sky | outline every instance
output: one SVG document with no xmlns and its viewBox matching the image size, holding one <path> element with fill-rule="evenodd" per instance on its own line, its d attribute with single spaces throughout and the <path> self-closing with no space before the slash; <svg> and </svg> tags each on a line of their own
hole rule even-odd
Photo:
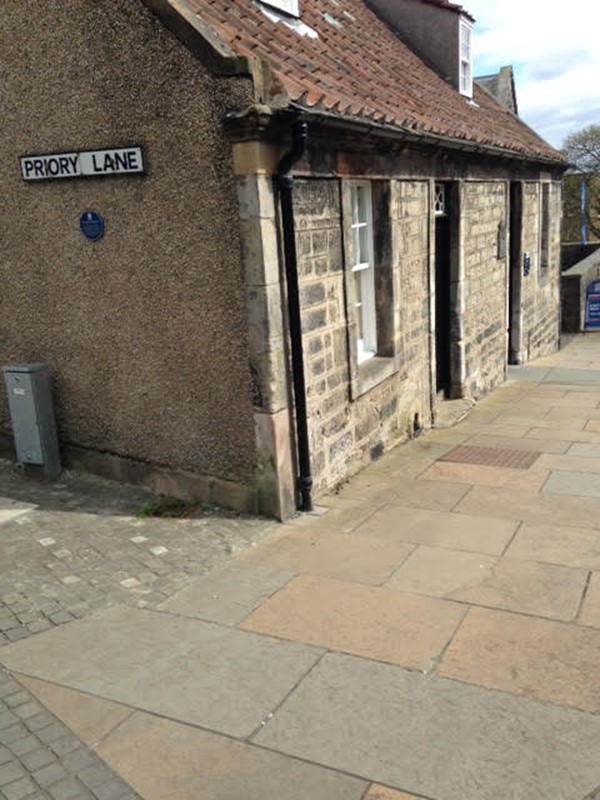
<svg viewBox="0 0 600 800">
<path fill-rule="evenodd" d="M 461 0 L 460 4 L 476 19 L 473 40 L 476 76 L 497 72 L 501 66 L 512 64 L 514 70 L 519 116 L 553 146 L 560 147 L 566 136 L 590 124 L 600 124 L 600 40 L 595 4 L 589 0 L 571 0 L 559 3 L 552 0 Z"/>
</svg>

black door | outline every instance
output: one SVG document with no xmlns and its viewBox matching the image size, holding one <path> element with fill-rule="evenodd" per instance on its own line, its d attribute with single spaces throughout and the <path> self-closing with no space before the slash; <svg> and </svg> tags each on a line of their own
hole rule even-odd
<svg viewBox="0 0 600 800">
<path fill-rule="evenodd" d="M 510 364 L 518 364 L 520 330 L 521 320 L 520 316 L 521 300 L 521 252 L 522 246 L 521 242 L 522 230 L 522 184 L 518 182 L 512 182 L 510 186 L 510 209 L 509 226 L 510 240 L 509 263 L 509 284 L 508 301 L 509 305 L 508 320 L 508 360 Z"/>
</svg>

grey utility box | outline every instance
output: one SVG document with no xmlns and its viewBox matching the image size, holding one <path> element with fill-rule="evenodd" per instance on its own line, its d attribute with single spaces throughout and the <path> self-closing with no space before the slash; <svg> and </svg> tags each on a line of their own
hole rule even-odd
<svg viewBox="0 0 600 800">
<path fill-rule="evenodd" d="M 3 367 L 16 451 L 18 461 L 25 464 L 43 465 L 47 479 L 57 478 L 61 471 L 60 455 L 57 436 L 52 401 L 49 372 L 44 364 L 23 364 Z"/>
</svg>

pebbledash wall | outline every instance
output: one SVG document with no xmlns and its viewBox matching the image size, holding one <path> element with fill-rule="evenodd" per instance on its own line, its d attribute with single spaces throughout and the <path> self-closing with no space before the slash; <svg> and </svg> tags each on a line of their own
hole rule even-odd
<svg viewBox="0 0 600 800">
<path fill-rule="evenodd" d="M 256 454 L 251 376 L 248 365 L 249 335 L 240 252 L 239 217 L 230 145 L 222 134 L 222 119 L 229 109 L 246 107 L 253 98 L 250 79 L 216 79 L 140 3 L 121 0 L 106 2 L 38 0 L 35 18 L 48 21 L 41 35 L 32 24 L 28 3 L 4 3 L 0 21 L 1 57 L 3 81 L 0 188 L 0 363 L 45 362 L 51 370 L 61 443 L 74 463 L 132 479 L 142 478 L 165 491 L 186 485 L 205 498 L 253 509 Z M 134 144 L 144 147 L 146 175 L 24 183 L 19 172 L 19 155 L 105 148 Z M 93 209 L 105 218 L 105 236 L 97 242 L 86 241 L 79 230 L 79 215 Z M 9 442 L 10 425 L 3 385 L 0 389 L 0 431 Z M 169 470 L 179 473 L 172 483 Z"/>
</svg>

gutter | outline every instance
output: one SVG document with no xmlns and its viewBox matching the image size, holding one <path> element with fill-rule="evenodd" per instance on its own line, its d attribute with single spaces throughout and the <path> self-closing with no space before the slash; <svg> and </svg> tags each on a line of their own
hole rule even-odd
<svg viewBox="0 0 600 800">
<path fill-rule="evenodd" d="M 298 473 L 296 481 L 297 492 L 300 497 L 300 510 L 307 512 L 313 511 L 311 491 L 313 483 L 310 465 L 310 453 L 308 433 L 305 380 L 301 322 L 293 198 L 294 179 L 291 171 L 293 166 L 304 154 L 307 136 L 307 123 L 297 120 L 293 126 L 293 147 L 279 162 L 276 177 L 276 183 L 280 196 L 287 292 L 290 341 L 291 345 L 292 374 L 295 409 L 297 452 L 297 467 Z"/>
<path fill-rule="evenodd" d="M 290 107 L 305 114 L 310 114 L 311 122 L 321 122 L 329 127 L 354 133 L 360 133 L 365 136 L 369 135 L 428 146 L 432 146 L 439 149 L 456 150 L 475 154 L 483 157 L 492 156 L 509 160 L 517 160 L 525 163 L 549 166 L 562 171 L 566 170 L 568 166 L 565 161 L 555 160 L 549 157 L 528 155 L 514 150 L 509 150 L 493 145 L 483 145 L 460 139 L 449 138 L 436 134 L 419 132 L 405 128 L 357 118 L 345 118 L 332 113 L 307 108 L 295 102 L 291 102 Z"/>
</svg>

